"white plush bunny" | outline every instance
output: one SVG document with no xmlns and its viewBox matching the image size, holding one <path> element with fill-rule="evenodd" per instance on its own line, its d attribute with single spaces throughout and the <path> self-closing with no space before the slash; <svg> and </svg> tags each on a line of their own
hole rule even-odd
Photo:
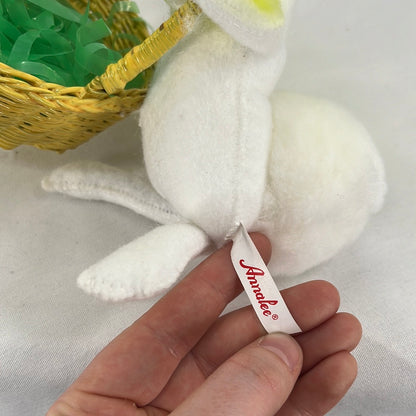
<svg viewBox="0 0 416 416">
<path fill-rule="evenodd" d="M 161 60 L 140 114 L 145 167 L 141 175 L 130 175 L 120 170 L 95 162 L 72 164 L 59 169 L 43 181 L 44 188 L 83 198 L 105 200 L 123 205 L 162 224 L 147 234 L 121 248 L 80 275 L 78 283 L 85 291 L 109 300 L 149 297 L 164 291 L 177 281 L 188 262 L 208 248 L 224 244 L 241 221 L 250 231 L 262 231 L 272 241 L 273 253 L 269 267 L 272 274 L 295 275 L 324 261 L 358 236 L 370 215 L 381 208 L 385 192 L 383 165 L 366 130 L 344 110 L 324 100 L 274 90 L 285 59 L 284 43 L 285 31 L 292 0 L 198 0 L 204 12 L 191 33 Z M 170 0 L 171 7 L 178 7 L 184 1 Z"/>
</svg>

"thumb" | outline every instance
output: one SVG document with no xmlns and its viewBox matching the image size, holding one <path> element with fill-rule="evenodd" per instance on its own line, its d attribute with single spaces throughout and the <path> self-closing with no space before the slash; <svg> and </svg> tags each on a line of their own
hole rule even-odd
<svg viewBox="0 0 416 416">
<path fill-rule="evenodd" d="M 302 366 L 302 352 L 300 347 L 292 337 L 280 333 L 266 336 L 247 346 L 235 354 L 224 363 L 186 400 L 171 414 L 177 416 L 195 414 L 202 416 L 208 415 L 247 416 L 267 416 L 274 415 L 286 401 L 294 386 Z"/>
</svg>

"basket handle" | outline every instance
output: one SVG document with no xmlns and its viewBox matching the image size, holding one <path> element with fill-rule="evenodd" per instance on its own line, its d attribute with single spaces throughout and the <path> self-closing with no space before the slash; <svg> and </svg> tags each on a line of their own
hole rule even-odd
<svg viewBox="0 0 416 416">
<path fill-rule="evenodd" d="M 143 71 L 148 68 L 161 58 L 165 53 L 179 42 L 184 36 L 190 32 L 197 18 L 202 12 L 201 8 L 191 0 L 189 0 L 181 7 L 150 36 L 139 45 L 133 48 L 122 58 L 117 63 L 111 64 L 107 67 L 105 73 L 94 78 L 84 89 L 83 98 L 101 95 L 104 91 L 108 94 L 117 94 L 123 90 L 128 82 L 132 80 Z"/>
</svg>

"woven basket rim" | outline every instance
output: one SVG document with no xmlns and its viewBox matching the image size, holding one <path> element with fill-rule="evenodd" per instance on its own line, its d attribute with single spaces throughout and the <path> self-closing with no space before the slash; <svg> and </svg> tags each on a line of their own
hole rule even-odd
<svg viewBox="0 0 416 416">
<path fill-rule="evenodd" d="M 48 96 L 54 96 L 62 98 L 64 96 L 68 96 L 72 98 L 87 99 L 102 99 L 109 95 L 104 91 L 101 93 L 97 93 L 96 97 L 82 98 L 85 91 L 85 86 L 74 86 L 68 87 L 53 83 L 47 82 L 35 76 L 22 71 L 17 70 L 4 63 L 0 62 L 0 85 L 7 85 L 18 91 L 29 91 L 38 94 Z M 143 93 L 147 92 L 147 87 L 143 88 L 131 88 L 126 90 L 120 91 L 118 95 L 123 96 L 131 94 L 134 91 L 139 91 Z"/>
</svg>

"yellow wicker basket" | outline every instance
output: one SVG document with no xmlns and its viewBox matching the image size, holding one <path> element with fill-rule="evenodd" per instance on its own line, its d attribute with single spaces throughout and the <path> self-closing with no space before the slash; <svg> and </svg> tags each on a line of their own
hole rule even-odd
<svg viewBox="0 0 416 416">
<path fill-rule="evenodd" d="M 138 108 L 143 101 L 146 93 L 146 89 L 124 89 L 127 83 L 146 70 L 145 79 L 150 81 L 152 70 L 152 65 L 166 52 L 188 33 L 201 10 L 194 2 L 188 1 L 152 34 L 148 35 L 145 25 L 134 19 L 134 13 L 129 13 L 130 19 L 126 17 L 126 13 L 116 15 L 114 19 L 113 42 L 112 46 L 118 50 L 131 49 L 118 63 L 109 65 L 104 74 L 95 78 L 87 86 L 65 87 L 55 84 L 47 83 L 35 77 L 0 63 L 0 147 L 11 149 L 21 145 L 31 145 L 41 149 L 53 150 L 61 152 L 78 146 Z M 112 6 L 119 0 L 91 0 L 90 5 L 91 12 L 98 12 L 104 17 L 108 16 Z M 129 45 L 129 40 L 124 37 L 116 37 L 117 33 L 129 33 L 144 40 L 139 46 Z M 88 0 L 67 0 L 77 12 L 85 12 Z"/>
</svg>

